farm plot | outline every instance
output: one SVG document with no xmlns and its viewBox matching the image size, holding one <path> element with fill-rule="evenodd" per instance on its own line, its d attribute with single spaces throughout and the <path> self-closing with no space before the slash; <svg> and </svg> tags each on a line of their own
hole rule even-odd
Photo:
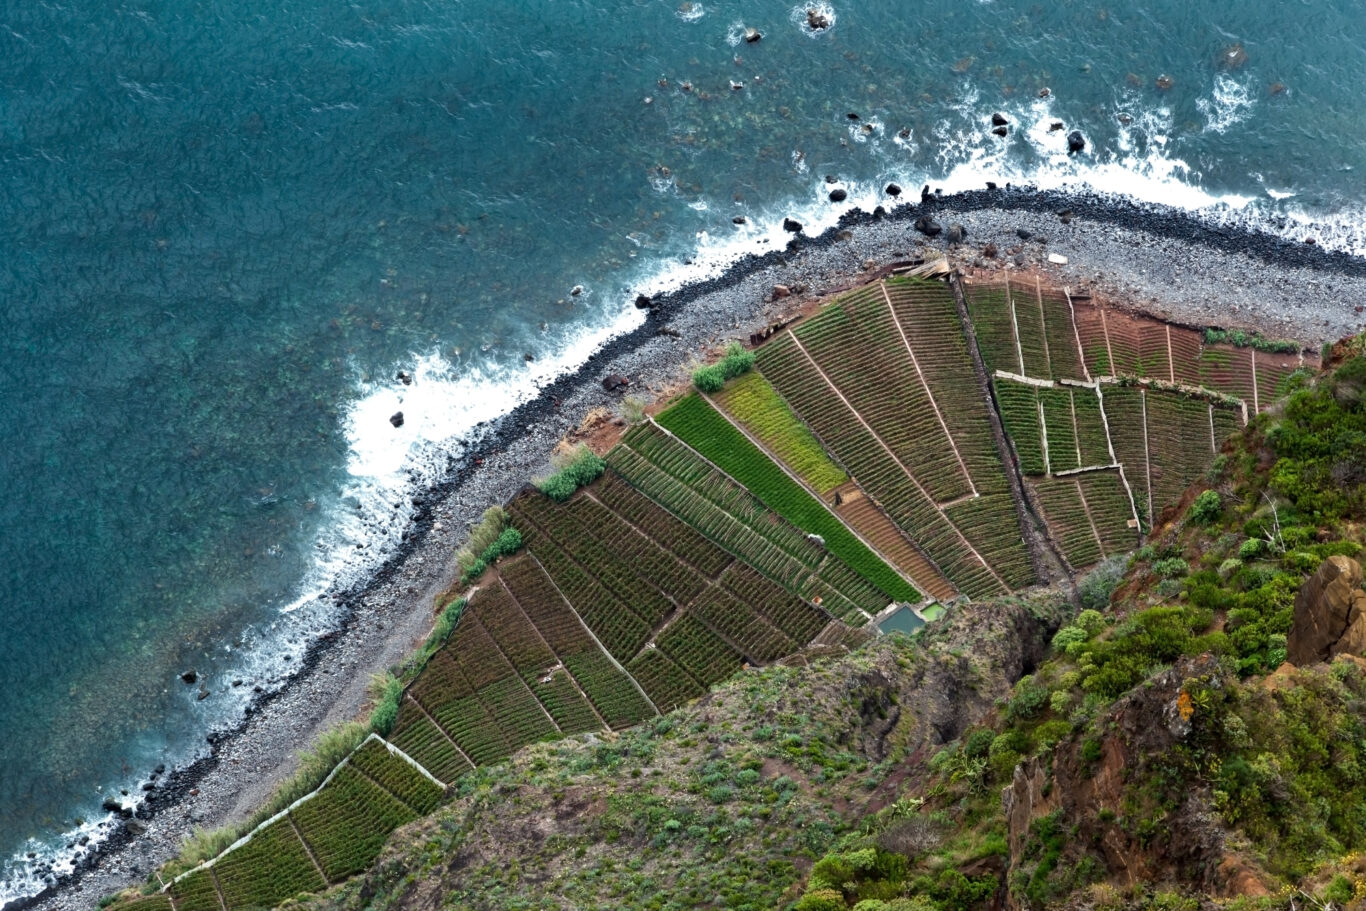
<svg viewBox="0 0 1366 911">
<path fill-rule="evenodd" d="M 1138 386 L 1107 385 L 1102 388 L 1102 399 L 1116 458 L 1124 466 L 1125 475 L 1132 490 L 1140 519 L 1146 526 L 1152 522 L 1152 499 L 1149 493 L 1150 488 L 1144 393 Z"/>
<path fill-rule="evenodd" d="M 1098 393 L 1091 388 L 1072 388 L 1072 405 L 1076 422 L 1077 440 L 1081 453 L 1081 466 L 1111 465 L 1114 461 L 1109 450 L 1109 440 L 1102 414 Z"/>
<path fill-rule="evenodd" d="M 436 653 L 410 688 L 409 695 L 427 712 L 446 735 L 473 763 L 481 765 L 496 761 L 509 754 L 512 748 L 505 740 L 501 729 L 488 712 L 463 674 L 451 652 L 451 646 L 462 647 L 464 638 L 453 634 L 446 647 Z M 461 628 L 466 629 L 466 623 L 462 619 Z"/>
<path fill-rule="evenodd" d="M 1261 410 L 1267 409 L 1287 393 L 1286 382 L 1293 373 L 1300 368 L 1299 355 L 1292 353 L 1271 353 L 1254 350 L 1252 355 L 1255 360 L 1257 384 L 1257 407 Z"/>
<path fill-rule="evenodd" d="M 1013 316 L 1007 287 L 987 284 L 965 284 L 964 291 L 979 348 L 988 371 L 992 373 L 998 370 L 1018 375 L 1024 375 L 1016 342 Z"/>
<path fill-rule="evenodd" d="M 1046 473 L 1040 424 L 1040 413 L 1037 387 L 996 376 L 992 381 L 1004 427 L 1014 446 L 1021 470 L 1025 475 L 1042 475 Z"/>
<path fill-rule="evenodd" d="M 1009 493 L 993 493 L 962 501 L 946 508 L 947 515 L 973 544 L 986 562 L 1012 590 L 1032 585 L 1036 579 L 1015 515 L 1014 501 Z"/>
<path fill-rule="evenodd" d="M 541 566 L 530 557 L 525 556 L 500 564 L 500 573 L 503 583 L 552 650 L 610 727 L 617 729 L 628 727 L 656 714 L 630 678 L 607 657 L 576 614 L 572 611 Z"/>
<path fill-rule="evenodd" d="M 957 594 L 952 585 L 929 560 L 911 542 L 906 536 L 861 489 L 856 488 L 842 498 L 835 510 L 840 518 L 873 546 L 880 554 L 905 573 L 932 598 L 943 600 L 952 598 Z"/>
<path fill-rule="evenodd" d="M 1172 359 L 1172 371 L 1175 382 L 1190 386 L 1202 386 L 1201 367 L 1200 363 L 1203 344 L 1203 334 L 1195 330 L 1177 326 L 1168 326 Z"/>
<path fill-rule="evenodd" d="M 700 397 L 692 395 L 659 416 L 659 423 L 752 492 L 772 510 L 805 532 L 818 535 L 823 539 L 825 548 L 881 592 L 885 603 L 893 599 L 919 600 L 919 593 L 856 537 L 821 503 L 777 467 L 771 460 Z"/>
<path fill-rule="evenodd" d="M 758 350 L 759 365 L 766 377 L 812 428 L 825 445 L 852 472 L 865 492 L 880 504 L 892 521 L 923 549 L 955 587 L 972 598 L 1002 593 L 1006 587 L 971 551 L 956 528 L 939 511 L 912 474 L 898 463 L 824 380 L 790 335 L 784 335 Z"/>
<path fill-rule="evenodd" d="M 1211 407 L 1211 417 L 1216 447 L 1221 449 L 1224 442 L 1242 429 L 1243 423 L 1241 410 L 1235 407 L 1214 402 Z"/>
<path fill-rule="evenodd" d="M 228 910 L 271 908 L 298 894 L 318 891 L 327 885 L 312 861 L 287 816 L 257 832 L 248 843 L 219 856 L 213 868 Z"/>
<path fill-rule="evenodd" d="M 775 624 L 770 622 L 746 600 L 734 596 L 727 589 L 715 588 L 707 593 L 691 608 L 703 622 L 742 648 L 745 655 L 760 663 L 767 663 L 798 651 L 811 637 L 798 641 L 783 633 Z M 816 614 L 823 622 L 826 618 L 822 615 Z"/>
<path fill-rule="evenodd" d="M 603 725 L 587 700 L 568 677 L 554 673 L 558 660 L 509 592 L 500 582 L 496 585 L 479 591 L 469 605 L 474 618 L 481 624 L 514 667 L 524 683 L 550 715 L 561 732 L 569 734 L 602 729 Z"/>
<path fill-rule="evenodd" d="M 389 738 L 390 742 L 410 756 L 441 781 L 449 784 L 474 767 L 457 749 L 444 733 L 428 718 L 411 698 L 407 698 L 400 705 L 399 714 Z"/>
<path fill-rule="evenodd" d="M 1104 555 L 1126 552 L 1139 545 L 1139 532 L 1131 503 L 1118 469 L 1086 472 L 1074 476 L 1081 489 L 1092 523 L 1098 533 Z"/>
<path fill-rule="evenodd" d="M 1077 344 L 1077 336 L 1074 329 L 1071 304 L 1066 293 L 1058 289 L 1040 289 L 1044 314 L 1045 336 L 1053 379 L 1086 380 L 1086 373 Z"/>
<path fill-rule="evenodd" d="M 1047 459 L 1051 474 L 1081 467 L 1081 454 L 1077 439 L 1076 419 L 1073 411 L 1072 392 L 1068 387 L 1040 388 L 1039 397 L 1043 412 L 1047 444 Z"/>
<path fill-rule="evenodd" d="M 155 893 L 151 895 L 140 896 L 108 906 L 116 911 L 174 911 L 170 896 L 165 893 Z"/>
<path fill-rule="evenodd" d="M 1025 376 L 1041 379 L 1050 379 L 1053 374 L 1048 348 L 1043 309 L 1035 288 L 1014 283 L 1009 290 L 1014 313 L 1016 330 L 1023 362 Z"/>
<path fill-rule="evenodd" d="M 714 398 L 721 406 L 795 473 L 823 495 L 848 481 L 848 474 L 832 461 L 806 426 L 802 423 L 761 374 L 751 371 L 730 382 Z"/>
<path fill-rule="evenodd" d="M 668 712 L 692 699 L 703 695 L 705 690 L 703 686 L 660 650 L 656 648 L 646 648 L 626 666 L 627 671 L 638 681 L 661 712 Z"/>
<path fill-rule="evenodd" d="M 434 809 L 441 799 L 444 791 L 409 763 L 395 754 L 383 743 L 377 739 L 369 739 L 349 758 L 348 763 L 420 815 L 424 815 Z"/>
<path fill-rule="evenodd" d="M 655 640 L 656 648 L 665 654 L 705 688 L 726 679 L 744 664 L 744 657 L 698 618 L 688 613 L 675 617 Z"/>
<path fill-rule="evenodd" d="M 1034 489 L 1046 521 L 1070 565 L 1078 570 L 1090 567 L 1103 557 L 1100 539 L 1089 518 L 1079 483 L 1072 477 L 1038 479 L 1034 483 Z"/>
<path fill-rule="evenodd" d="M 178 911 L 223 911 L 214 877 L 211 868 L 201 868 L 175 881 L 168 890 L 174 901 Z"/>
<path fill-rule="evenodd" d="M 418 814 L 347 765 L 343 765 L 321 791 L 289 813 L 298 831 L 329 882 L 336 882 L 363 870 L 370 865 L 394 829 L 416 818 Z"/>
<path fill-rule="evenodd" d="M 668 548 L 681 560 L 696 568 L 705 578 L 714 579 L 734 560 L 731 554 L 714 544 L 704 535 L 660 506 L 636 489 L 613 470 L 608 469 L 594 487 L 593 494 L 603 503 L 662 545 Z"/>
<path fill-rule="evenodd" d="M 1249 409 L 1253 408 L 1254 394 L 1252 359 L 1253 348 L 1239 348 L 1223 343 L 1203 346 L 1200 359 L 1200 385 L 1212 390 L 1241 399 L 1248 404 Z"/>
<path fill-rule="evenodd" d="M 956 459 L 943 457 L 951 447 L 943 422 L 878 285 L 873 285 L 833 303 L 793 331 L 795 336 L 831 382 L 875 432 L 900 463 L 906 465 L 936 502 L 947 502 L 972 493 L 971 483 Z"/>
<path fill-rule="evenodd" d="M 1208 400 L 1165 390 L 1149 389 L 1146 394 L 1150 471 L 1154 509 L 1159 510 L 1177 502 L 1189 485 L 1202 476 L 1212 459 L 1214 452 L 1210 432 L 1210 408 Z"/>
<path fill-rule="evenodd" d="M 1086 301 L 1073 300 L 1073 306 L 1075 323 L 1081 343 L 1083 361 L 1091 378 L 1115 375 L 1109 351 L 1108 338 L 1105 327 L 1105 314 L 1101 307 Z"/>
<path fill-rule="evenodd" d="M 820 608 L 785 591 L 747 565 L 737 562 L 722 575 L 720 587 L 761 616 L 777 630 L 800 647 L 811 640 L 829 621 L 829 614 Z M 748 640 L 736 638 L 736 643 L 748 647 Z"/>
</svg>

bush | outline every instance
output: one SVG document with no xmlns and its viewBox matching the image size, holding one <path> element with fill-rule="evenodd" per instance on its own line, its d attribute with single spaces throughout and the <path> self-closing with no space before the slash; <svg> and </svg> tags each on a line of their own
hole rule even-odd
<svg viewBox="0 0 1366 911">
<path fill-rule="evenodd" d="M 1189 574 L 1189 566 L 1186 560 L 1178 556 L 1155 561 L 1152 565 L 1153 572 L 1165 579 L 1172 579 Z"/>
<path fill-rule="evenodd" d="M 1251 538 L 1242 542 L 1239 548 L 1239 558 L 1244 561 L 1254 559 L 1261 555 L 1263 551 L 1265 543 L 1262 539 Z"/>
<path fill-rule="evenodd" d="M 1098 565 L 1081 580 L 1078 589 L 1082 607 L 1093 612 L 1099 612 L 1108 607 L 1112 595 L 1124 575 L 1126 562 L 1122 556 L 1110 557 Z"/>
<path fill-rule="evenodd" d="M 751 370 L 755 362 L 754 352 L 747 351 L 737 343 L 732 342 L 721 360 L 715 364 L 699 368 L 693 372 L 693 383 L 703 393 L 711 394 L 720 391 L 727 381 L 735 378 Z"/>
<path fill-rule="evenodd" d="M 842 892 L 835 889 L 824 888 L 808 892 L 799 899 L 794 906 L 794 911 L 845 911 L 846 907 Z"/>
<path fill-rule="evenodd" d="M 1199 495 L 1192 504 L 1188 512 L 1188 519 L 1196 524 L 1207 525 L 1211 524 L 1219 518 L 1222 512 L 1222 500 L 1218 492 L 1211 490 L 1206 490 Z"/>
<path fill-rule="evenodd" d="M 580 446 L 561 469 L 537 485 L 541 492 L 557 502 L 565 502 L 581 487 L 586 485 L 597 479 L 606 468 L 606 463 L 586 446 Z"/>
<path fill-rule="evenodd" d="M 377 701 L 370 717 L 370 729 L 384 738 L 390 733 L 396 720 L 403 691 L 403 683 L 392 674 L 387 672 L 383 674 L 376 674 L 371 677 L 370 689 L 373 696 Z"/>
<path fill-rule="evenodd" d="M 499 558 L 513 554 L 522 547 L 522 536 L 519 530 L 514 527 L 506 527 L 498 536 L 466 570 L 462 575 L 461 583 L 467 585 L 483 573 L 485 569 Z"/>
<path fill-rule="evenodd" d="M 457 561 L 462 570 L 462 574 L 467 574 L 482 553 L 492 545 L 508 524 L 508 515 L 500 506 L 492 506 L 484 512 L 478 524 L 472 529 L 466 545 L 457 553 Z"/>
</svg>

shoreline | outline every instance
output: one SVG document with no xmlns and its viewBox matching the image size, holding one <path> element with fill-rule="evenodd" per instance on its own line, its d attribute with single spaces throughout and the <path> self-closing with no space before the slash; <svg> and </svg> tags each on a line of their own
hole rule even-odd
<svg viewBox="0 0 1366 911">
<path fill-rule="evenodd" d="M 431 628 L 431 600 L 453 580 L 453 554 L 484 507 L 503 501 L 533 475 L 547 471 L 550 449 L 594 407 L 611 406 L 621 398 L 604 391 L 599 380 L 611 372 L 631 377 L 630 395 L 650 395 L 686 379 L 689 363 L 730 338 L 747 339 L 750 333 L 864 276 L 868 260 L 879 266 L 949 247 L 943 236 L 925 238 L 911 226 L 916 216 L 932 214 L 944 228 L 959 221 L 969 229 L 966 242 L 949 256 L 955 266 L 1038 269 L 1121 304 L 1192 325 L 1256 328 L 1313 345 L 1359 329 L 1366 320 L 1356 308 L 1366 306 L 1366 259 L 1262 234 L 1205 223 L 1190 213 L 1087 195 L 1005 189 L 970 192 L 897 207 L 887 214 L 850 212 L 818 237 L 797 236 L 786 248 L 743 257 L 717 276 L 658 295 L 643 325 L 614 338 L 585 362 L 491 425 L 435 487 L 413 495 L 418 509 L 403 542 L 365 584 L 332 596 L 343 608 L 341 627 L 310 642 L 296 672 L 277 690 L 257 696 L 238 725 L 209 733 L 210 755 L 167 775 L 137 815 L 147 832 L 135 836 L 123 825 L 64 882 L 4 908 L 87 909 L 105 895 L 138 882 L 175 853 L 192 828 L 214 828 L 245 818 L 297 764 L 297 756 L 323 728 L 355 717 L 367 702 L 366 679 L 402 659 Z M 769 301 L 772 285 L 801 282 L 809 287 L 787 299 Z M 980 254 L 989 241 L 1000 248 L 995 260 Z M 1047 263 L 1052 252 L 1069 257 L 1067 266 Z M 1070 225 L 1056 213 L 1071 210 Z M 1022 241 L 1016 229 L 1035 235 Z M 624 292 L 621 307 L 633 306 Z"/>
</svg>

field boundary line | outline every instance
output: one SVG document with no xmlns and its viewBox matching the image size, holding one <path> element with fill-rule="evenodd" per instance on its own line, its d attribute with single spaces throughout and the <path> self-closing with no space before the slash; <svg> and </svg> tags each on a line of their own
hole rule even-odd
<svg viewBox="0 0 1366 911">
<path fill-rule="evenodd" d="M 1102 384 L 1097 382 L 1095 388 L 1098 401 L 1102 424 L 1104 428 L 1108 450 L 1112 463 L 1119 468 L 1120 478 L 1124 489 L 1130 503 L 1132 517 L 1138 522 L 1141 530 L 1141 523 L 1137 511 L 1137 504 L 1123 465 L 1117 458 L 1114 447 L 1103 395 Z"/>
<path fill-rule="evenodd" d="M 400 748 L 383 738 L 375 736 L 390 753 L 409 764 L 425 777 L 444 791 L 448 790 L 448 786 L 435 777 L 431 772 Z"/>
<path fill-rule="evenodd" d="M 472 612 L 471 621 L 480 626 L 485 635 L 489 638 L 490 642 L 511 670 L 512 675 L 541 710 L 556 732 L 560 734 L 564 733 L 539 698 L 526 682 L 517 668 L 485 624 Z M 483 703 L 476 689 L 476 697 Z"/>
<path fill-rule="evenodd" d="M 1207 403 L 1208 416 L 1209 420 L 1210 436 L 1211 452 L 1217 455 L 1217 451 L 1216 433 L 1214 421 L 1213 403 Z"/>
<path fill-rule="evenodd" d="M 1076 307 L 1068 286 L 1064 286 L 1062 290 L 1067 301 L 1071 318 L 1073 334 L 1076 344 L 1078 357 L 1080 362 L 1085 380 L 1089 382 L 1093 380 L 1086 362 L 1085 353 L 1080 337 L 1076 314 Z"/>
<path fill-rule="evenodd" d="M 1041 438 L 1042 452 L 1045 470 L 1045 474 L 1052 475 L 1051 466 L 1050 451 L 1048 437 L 1048 427 L 1047 420 L 1044 409 L 1042 399 L 1036 397 L 1036 404 L 1037 416 L 1041 432 Z"/>
<path fill-rule="evenodd" d="M 1073 431 L 1077 462 L 1079 466 L 1082 464 L 1082 456 L 1080 442 L 1080 435 L 1075 405 L 1075 394 L 1073 390 L 1068 390 L 1069 396 L 1069 406 L 1071 413 Z"/>
<path fill-rule="evenodd" d="M 1042 330 L 1042 341 L 1046 364 L 1049 376 L 1053 376 L 1054 369 L 1048 339 L 1048 322 L 1043 303 L 1041 284 L 1040 278 L 1036 274 L 1035 281 L 1036 301 L 1038 306 Z"/>
<path fill-rule="evenodd" d="M 312 863 L 319 874 L 325 886 L 330 886 L 332 883 L 331 879 L 327 876 L 316 857 L 311 846 L 307 842 L 292 815 L 287 815 L 286 819 L 300 843 L 309 859 Z"/>
<path fill-rule="evenodd" d="M 472 770 L 479 767 L 451 736 L 423 704 L 410 692 L 404 694 L 452 746 L 465 762 L 469 764 Z"/>
<path fill-rule="evenodd" d="M 571 601 L 564 594 L 553 577 L 539 560 L 533 552 L 528 549 L 528 556 L 535 562 L 562 600 L 602 653 L 635 687 L 657 716 L 662 714 L 654 703 L 636 680 L 604 646 L 576 609 Z"/>
<path fill-rule="evenodd" d="M 1016 374 L 1000 369 L 994 371 L 994 377 L 1005 379 L 1039 388 L 1055 388 L 1058 384 L 1052 380 L 1045 380 L 1026 376 L 1022 374 Z"/>
<path fill-rule="evenodd" d="M 1052 476 L 1058 478 L 1098 472 L 1112 470 L 1120 467 L 1118 463 L 1113 464 L 1084 466 L 1073 469 L 1068 469 L 1057 472 Z"/>
<path fill-rule="evenodd" d="M 1021 342 L 1013 296 L 1011 292 L 1008 274 L 1005 278 L 1005 291 L 1006 303 L 1010 313 L 1013 334 L 1021 377 L 1027 374 L 1024 362 Z"/>
<path fill-rule="evenodd" d="M 855 418 L 901 470 L 925 499 L 954 531 L 958 538 L 973 556 L 1000 585 L 1008 592 L 1012 589 L 981 555 L 958 527 L 928 493 L 918 480 L 896 456 L 834 384 L 801 343 L 794 333 L 791 338 L 794 344 L 829 388 L 840 400 Z"/>
<path fill-rule="evenodd" d="M 771 459 L 775 465 L 812 496 L 834 519 L 848 530 L 874 554 L 880 558 L 892 571 L 897 573 L 918 589 L 923 597 L 928 595 L 925 587 L 883 554 L 876 547 L 826 504 L 824 498 L 808 485 L 799 476 L 741 424 L 713 401 L 708 395 L 702 393 L 703 398 L 713 405 L 716 411 Z M 856 604 L 855 605 L 870 620 L 874 618 Z M 857 479 L 849 477 L 857 486 Z M 827 551 L 827 558 L 832 555 Z M 819 573 L 819 567 L 814 572 Z"/>
<path fill-rule="evenodd" d="M 1101 316 L 1103 336 L 1105 340 L 1107 357 L 1109 367 L 1113 375 L 1116 368 L 1108 326 L 1107 308 L 1103 306 L 1097 306 Z"/>
<path fill-rule="evenodd" d="M 1169 366 L 1169 379 L 1174 385 L 1177 382 L 1174 371 L 1174 357 L 1171 342 L 1171 323 L 1164 321 L 1166 340 L 1166 344 Z"/>
<path fill-rule="evenodd" d="M 1147 484 L 1147 512 L 1150 524 L 1153 520 L 1153 489 L 1151 471 L 1151 459 L 1148 429 L 1148 418 L 1147 414 L 1146 389 L 1140 387 L 1140 398 L 1143 421 L 1142 421 L 1144 445 L 1145 469 L 1145 477 Z"/>
<path fill-rule="evenodd" d="M 916 371 L 917 377 L 929 400 L 932 408 L 968 484 L 971 494 L 974 498 L 979 495 L 972 477 L 958 449 L 937 402 L 920 366 L 913 348 L 897 315 L 884 281 L 879 281 L 878 286 L 892 322 L 896 327 L 899 335 Z"/>
<path fill-rule="evenodd" d="M 1107 556 L 1106 549 L 1096 526 L 1083 490 L 1079 480 L 1073 480 L 1083 511 L 1098 547 L 1102 559 Z"/>
<path fill-rule="evenodd" d="M 221 884 L 215 872 L 210 868 L 208 872 L 214 886 L 216 896 L 220 906 L 224 911 L 228 911 L 228 907 L 223 892 Z"/>
<path fill-rule="evenodd" d="M 602 724 L 604 730 L 610 731 L 611 727 L 600 713 L 562 657 L 549 643 L 521 604 L 520 599 L 514 594 L 499 572 L 499 583 L 511 599 L 514 605 L 533 630 L 538 638 L 564 671 L 593 713 Z"/>
<path fill-rule="evenodd" d="M 1252 378 L 1253 402 L 1253 407 L 1254 413 L 1260 413 L 1259 394 L 1257 371 L 1257 349 L 1254 347 L 1249 347 Z"/>
</svg>

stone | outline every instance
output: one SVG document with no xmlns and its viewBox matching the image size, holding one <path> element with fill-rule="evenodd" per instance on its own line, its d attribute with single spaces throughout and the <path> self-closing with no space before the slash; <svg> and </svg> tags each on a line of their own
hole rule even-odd
<svg viewBox="0 0 1366 911">
<path fill-rule="evenodd" d="M 583 285 L 575 285 L 570 292 L 571 296 L 578 296 L 582 294 L 584 290 Z"/>
<path fill-rule="evenodd" d="M 154 769 L 154 774 L 158 775 L 163 774 L 166 770 L 165 764 L 158 764 Z"/>
<path fill-rule="evenodd" d="M 751 27 L 746 27 L 744 34 L 744 39 L 746 42 L 751 44 L 759 42 L 762 38 L 762 34 L 758 29 Z"/>
<path fill-rule="evenodd" d="M 1061 121 L 1055 121 L 1050 121 L 1049 128 L 1049 132 L 1055 132 L 1065 129 L 1065 124 Z"/>
<path fill-rule="evenodd" d="M 532 353 L 528 352 L 524 352 L 524 361 L 528 363 L 534 362 L 535 357 Z"/>
<path fill-rule="evenodd" d="M 619 392 L 623 391 L 628 387 L 630 382 L 628 378 L 619 374 L 610 374 L 603 379 L 602 384 L 604 388 L 607 392 Z"/>
<path fill-rule="evenodd" d="M 927 184 L 922 187 L 920 195 L 921 202 L 922 204 L 930 202 L 933 200 L 933 196 L 930 191 L 930 186 Z"/>
<path fill-rule="evenodd" d="M 1363 575 L 1360 563 L 1349 557 L 1338 555 L 1327 558 L 1302 586 L 1295 599 L 1291 628 L 1287 638 L 1287 659 L 1298 667 L 1323 661 L 1339 653 L 1361 654 L 1366 647 L 1366 594 L 1361 587 Z"/>
<path fill-rule="evenodd" d="M 1174 83 L 1173 79 L 1169 75 L 1161 74 L 1155 79 L 1155 84 L 1158 89 L 1164 91 L 1171 89 Z"/>
<path fill-rule="evenodd" d="M 745 225 L 747 222 L 747 218 L 742 215 L 736 215 L 731 220 L 734 225 Z"/>
<path fill-rule="evenodd" d="M 1051 94 L 1051 89 L 1048 87 L 1042 87 L 1037 94 L 1039 98 L 1048 98 Z"/>
<path fill-rule="evenodd" d="M 405 419 L 402 410 L 392 414 L 389 420 L 391 424 L 395 429 L 403 426 Z"/>
<path fill-rule="evenodd" d="M 197 694 L 197 700 L 202 701 L 210 696 L 210 692 L 206 686 L 201 684 L 201 686 Z"/>
<path fill-rule="evenodd" d="M 948 229 L 946 235 L 947 240 L 952 244 L 958 244 L 964 241 L 968 233 L 966 228 L 962 225 L 958 223 L 954 223 Z"/>
<path fill-rule="evenodd" d="M 789 217 L 785 217 L 783 221 L 783 230 L 790 233 L 800 233 L 804 226 L 798 221 Z"/>
<path fill-rule="evenodd" d="M 192 669 L 181 673 L 180 678 L 185 684 L 194 684 L 198 679 L 198 673 Z"/>
<path fill-rule="evenodd" d="M 995 126 L 991 131 L 993 135 L 1000 137 L 1004 137 L 1008 135 L 1008 128 L 1005 126 Z"/>
<path fill-rule="evenodd" d="M 772 296 L 774 300 L 789 297 L 792 293 L 790 288 L 786 285 L 780 284 L 775 284 L 772 290 Z"/>
<path fill-rule="evenodd" d="M 821 11 L 813 7 L 806 10 L 806 19 L 808 27 L 812 30 L 822 30 L 828 28 L 831 24 L 828 16 Z"/>
<path fill-rule="evenodd" d="M 896 197 L 900 195 L 903 189 L 896 183 L 889 183 L 884 189 L 884 193 L 889 196 Z"/>
<path fill-rule="evenodd" d="M 1086 145 L 1086 141 L 1080 130 L 1074 130 L 1067 135 L 1067 144 L 1069 154 L 1077 153 L 1085 149 Z"/>
<path fill-rule="evenodd" d="M 634 302 L 637 309 L 649 309 L 652 305 L 652 301 L 650 297 L 642 293 L 637 295 Z"/>
<path fill-rule="evenodd" d="M 1031 231 L 1024 228 L 1017 228 L 1015 234 L 1022 240 L 1028 240 L 1033 236 Z"/>
<path fill-rule="evenodd" d="M 982 254 L 985 257 L 993 259 L 997 257 L 999 253 L 997 245 L 993 243 L 988 243 L 983 247 Z"/>
<path fill-rule="evenodd" d="M 1068 257 L 1055 253 L 1048 253 L 1047 260 L 1050 264 L 1059 265 L 1064 265 L 1068 264 Z"/>
<path fill-rule="evenodd" d="M 914 225 L 915 230 L 927 236 L 933 237 L 942 233 L 942 227 L 931 216 L 921 216 L 915 220 Z"/>
<path fill-rule="evenodd" d="M 130 819 L 125 825 L 126 830 L 132 835 L 137 836 L 141 836 L 146 834 L 148 830 L 147 825 L 140 820 L 136 819 Z"/>
<path fill-rule="evenodd" d="M 1001 112 L 994 112 L 991 117 L 991 122 L 993 126 L 1004 126 L 1008 124 L 1008 120 Z"/>
<path fill-rule="evenodd" d="M 123 808 L 119 802 L 111 798 L 105 798 L 101 805 L 101 809 L 106 812 L 115 813 L 121 813 Z"/>
<path fill-rule="evenodd" d="M 997 183 L 993 181 L 986 181 L 985 187 L 989 191 L 993 191 L 998 189 Z"/>
<path fill-rule="evenodd" d="M 1235 43 L 1224 50 L 1219 57 L 1219 66 L 1226 70 L 1235 70 L 1240 68 L 1248 61 L 1248 53 L 1240 43 Z"/>
<path fill-rule="evenodd" d="M 846 190 L 838 187 L 837 189 L 831 190 L 828 195 L 830 201 L 836 203 L 845 201 L 848 195 Z"/>
<path fill-rule="evenodd" d="M 401 369 L 396 375 L 396 379 L 404 385 L 412 385 L 413 381 L 413 375 L 407 371 Z"/>
</svg>

